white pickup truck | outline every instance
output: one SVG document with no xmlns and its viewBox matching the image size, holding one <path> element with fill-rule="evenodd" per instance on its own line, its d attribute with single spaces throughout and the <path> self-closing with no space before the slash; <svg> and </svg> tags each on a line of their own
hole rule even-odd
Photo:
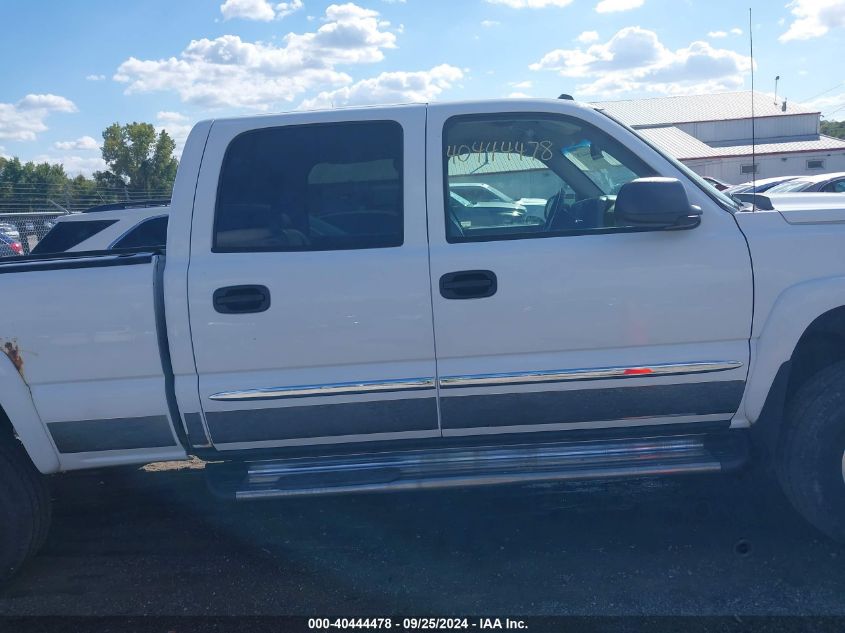
<svg viewBox="0 0 845 633">
<path fill-rule="evenodd" d="M 839 194 L 757 196 L 755 208 L 726 197 L 605 113 L 567 100 L 511 100 L 335 110 L 208 121 L 197 124 L 186 143 L 171 202 L 165 249 L 133 248 L 9 257 L 0 266 L 5 305 L 0 333 L 0 573 L 7 577 L 43 542 L 50 519 L 45 474 L 199 456 L 207 462 L 209 485 L 220 496 L 242 499 L 612 477 L 717 472 L 739 466 L 748 454 L 769 456 L 789 499 L 808 520 L 832 537 L 845 539 L 845 204 Z M 543 221 L 474 224 L 454 218 L 449 183 L 469 180 L 496 188 L 513 199 L 546 199 Z"/>
</svg>

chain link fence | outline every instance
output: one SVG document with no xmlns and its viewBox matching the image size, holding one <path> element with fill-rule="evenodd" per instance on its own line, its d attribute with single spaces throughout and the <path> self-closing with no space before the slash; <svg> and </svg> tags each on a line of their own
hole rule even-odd
<svg viewBox="0 0 845 633">
<path fill-rule="evenodd" d="M 60 211 L 44 213 L 33 212 L 29 213 L 0 213 L 0 232 L 11 240 L 9 247 L 15 254 L 28 255 L 35 246 L 54 225 L 57 219 L 66 213 Z M 8 255 L 12 254 L 3 249 L 3 254 Z"/>
<path fill-rule="evenodd" d="M 171 189 L 140 190 L 127 187 L 120 189 L 91 187 L 89 182 L 84 185 L 49 186 L 22 184 L 0 184 L 0 256 L 27 255 L 55 224 L 60 217 L 68 214 L 82 212 L 92 207 L 103 204 L 168 199 L 171 195 Z"/>
</svg>

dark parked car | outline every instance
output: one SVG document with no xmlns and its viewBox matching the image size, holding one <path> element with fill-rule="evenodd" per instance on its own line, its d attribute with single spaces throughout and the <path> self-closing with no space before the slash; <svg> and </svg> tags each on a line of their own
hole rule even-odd
<svg viewBox="0 0 845 633">
<path fill-rule="evenodd" d="M 719 180 L 715 178 L 711 177 L 704 176 L 703 179 L 714 187 L 719 191 L 723 191 L 729 188 L 730 185 Z"/>
</svg>

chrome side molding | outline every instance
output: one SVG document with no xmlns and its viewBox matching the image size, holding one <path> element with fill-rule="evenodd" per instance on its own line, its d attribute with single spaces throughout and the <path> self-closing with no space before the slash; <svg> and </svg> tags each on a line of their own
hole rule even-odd
<svg viewBox="0 0 845 633">
<path fill-rule="evenodd" d="M 599 368 L 499 373 L 493 374 L 459 375 L 440 377 L 439 386 L 443 389 L 469 387 L 514 385 L 625 378 L 637 378 L 657 376 L 695 374 L 726 371 L 742 367 L 743 363 L 739 361 L 702 361 L 698 362 L 662 364 L 643 366 L 611 367 Z"/>
<path fill-rule="evenodd" d="M 440 389 L 486 386 L 499 386 L 626 378 L 637 378 L 657 376 L 695 374 L 727 371 L 742 367 L 743 363 L 739 361 L 702 361 L 686 363 L 660 364 L 655 365 L 519 372 L 446 376 L 439 379 Z M 434 389 L 436 384 L 434 377 L 351 382 L 240 390 L 214 393 L 208 398 L 217 401 L 241 401 L 283 399 L 316 396 L 349 395 L 414 391 Z"/>
<path fill-rule="evenodd" d="M 318 396 L 351 395 L 360 394 L 417 391 L 435 388 L 435 379 L 431 377 L 374 381 L 362 381 L 326 384 L 240 390 L 215 393 L 208 398 L 216 401 L 235 401 L 266 400 Z"/>
</svg>

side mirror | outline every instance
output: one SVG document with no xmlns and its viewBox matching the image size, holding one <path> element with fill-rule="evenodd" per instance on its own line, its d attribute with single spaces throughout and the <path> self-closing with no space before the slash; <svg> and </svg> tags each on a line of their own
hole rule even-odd
<svg viewBox="0 0 845 633">
<path fill-rule="evenodd" d="M 697 227 L 701 221 L 701 208 L 690 204 L 685 188 L 679 180 L 673 178 L 657 177 L 637 179 L 624 184 L 617 194 L 614 211 L 617 226 L 626 226 L 667 230 L 689 229 Z"/>
</svg>

